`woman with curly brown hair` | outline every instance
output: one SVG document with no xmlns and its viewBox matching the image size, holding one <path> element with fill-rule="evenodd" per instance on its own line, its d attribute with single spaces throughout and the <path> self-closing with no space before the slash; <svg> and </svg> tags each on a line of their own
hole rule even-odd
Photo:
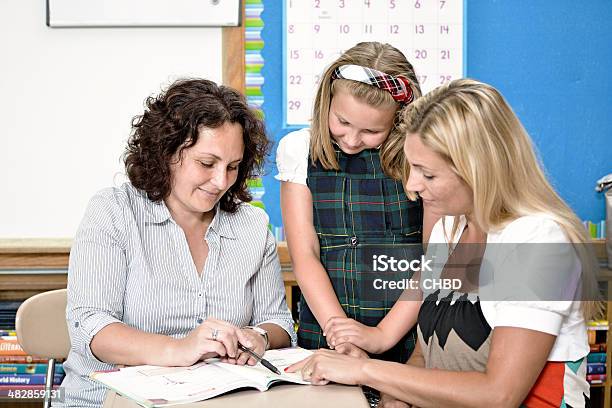
<svg viewBox="0 0 612 408">
<path fill-rule="evenodd" d="M 268 229 L 268 218 L 262 210 L 246 204 L 251 198 L 245 182 L 260 171 L 269 147 L 263 124 L 247 106 L 244 97 L 234 90 L 206 80 L 179 80 L 157 97 L 147 98 L 145 114 L 135 118 L 124 158 L 129 183 L 103 190 L 93 197 L 77 233 L 70 255 L 67 316 L 72 346 L 65 367 L 66 406 L 101 406 L 105 389 L 88 379 L 92 371 L 113 369 L 116 364 L 136 365 L 186 366 L 215 355 L 235 364 L 255 364 L 255 360 L 237 348 L 238 341 L 262 355 L 267 348 L 285 347 L 296 343 L 292 320 L 286 304 L 275 242 Z"/>
</svg>

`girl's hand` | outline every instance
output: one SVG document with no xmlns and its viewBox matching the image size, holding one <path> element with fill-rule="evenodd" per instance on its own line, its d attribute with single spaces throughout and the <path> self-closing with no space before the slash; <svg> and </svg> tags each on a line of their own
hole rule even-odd
<svg viewBox="0 0 612 408">
<path fill-rule="evenodd" d="M 333 317 L 329 319 L 324 328 L 324 334 L 330 347 L 334 348 L 343 343 L 350 343 L 368 352 L 375 354 L 379 354 L 386 351 L 385 339 L 384 334 L 378 327 L 370 327 L 358 322 L 354 319 L 343 317 Z"/>
<path fill-rule="evenodd" d="M 341 354 L 331 350 L 319 349 L 311 356 L 286 368 L 285 371 L 290 373 L 300 371 L 304 380 L 309 380 L 314 385 L 324 385 L 330 382 L 352 385 L 361 384 L 363 363 L 367 360 Z"/>
<path fill-rule="evenodd" d="M 239 354 L 239 350 L 236 344 L 239 342 L 247 347 L 255 346 L 250 337 L 245 334 L 241 329 L 225 321 L 209 318 L 201 324 L 184 338 L 175 340 L 170 351 L 172 355 L 171 361 L 178 366 L 187 366 L 192 365 L 200 360 L 213 357 L 225 357 L 227 362 L 235 364 Z"/>
<path fill-rule="evenodd" d="M 358 358 L 369 358 L 369 355 L 365 351 L 351 343 L 343 343 L 335 347 L 336 352 Z"/>
<path fill-rule="evenodd" d="M 381 396 L 380 401 L 377 407 L 380 408 L 409 408 L 412 406 L 407 403 L 397 399 L 387 394 L 381 392 Z"/>
</svg>

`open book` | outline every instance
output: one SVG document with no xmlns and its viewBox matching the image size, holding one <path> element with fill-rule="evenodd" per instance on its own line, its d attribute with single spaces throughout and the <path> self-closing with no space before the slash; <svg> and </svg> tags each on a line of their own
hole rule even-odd
<svg viewBox="0 0 612 408">
<path fill-rule="evenodd" d="M 277 375 L 264 367 L 259 363 L 254 366 L 241 366 L 223 363 L 216 359 L 211 359 L 201 362 L 189 367 L 163 367 L 146 365 L 121 368 L 113 371 L 97 372 L 92 373 L 90 377 L 118 393 L 146 407 L 161 407 L 174 404 L 190 403 L 208 399 L 239 388 L 255 388 L 261 391 L 265 391 L 273 384 L 277 382 L 287 382 L 299 384 L 310 384 L 303 380 L 300 373 L 285 373 L 284 368 L 311 355 L 311 351 L 299 348 L 285 348 L 287 349 L 269 350 L 265 353 L 264 357 L 281 371 L 281 375 Z"/>
</svg>

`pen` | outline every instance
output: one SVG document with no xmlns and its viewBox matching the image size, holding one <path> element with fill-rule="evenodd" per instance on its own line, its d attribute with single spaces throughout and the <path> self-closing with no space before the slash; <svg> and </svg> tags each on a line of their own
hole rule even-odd
<svg viewBox="0 0 612 408">
<path fill-rule="evenodd" d="M 252 350 L 246 347 L 240 343 L 238 343 L 238 348 L 243 351 L 248 353 L 258 361 L 265 367 L 271 371 L 278 375 L 281 375 L 280 371 L 273 365 L 268 361 L 261 356 L 256 353 Z"/>
</svg>

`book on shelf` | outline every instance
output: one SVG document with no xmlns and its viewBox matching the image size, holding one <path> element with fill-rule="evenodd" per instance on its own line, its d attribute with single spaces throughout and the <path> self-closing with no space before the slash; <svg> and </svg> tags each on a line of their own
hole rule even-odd
<svg viewBox="0 0 612 408">
<path fill-rule="evenodd" d="M 590 344 L 590 352 L 605 352 L 607 351 L 607 347 L 606 343 L 597 343 L 595 344 Z"/>
<path fill-rule="evenodd" d="M 41 358 L 35 357 L 28 355 L 23 355 L 17 356 L 7 355 L 9 356 L 0 355 L 0 364 L 30 364 L 37 363 L 46 364 L 48 363 L 48 359 Z"/>
<path fill-rule="evenodd" d="M 45 384 L 46 374 L 0 374 L 0 385 L 38 385 Z M 65 374 L 55 374 L 53 384 L 60 384 Z"/>
<path fill-rule="evenodd" d="M 285 348 L 287 349 L 270 350 L 265 353 L 264 357 L 281 371 L 281 375 L 274 374 L 259 363 L 254 366 L 241 366 L 223 363 L 216 359 L 210 359 L 188 367 L 162 367 L 150 365 L 127 367 L 105 372 L 93 372 L 90 377 L 118 393 L 146 407 L 161 407 L 175 404 L 196 402 L 212 398 L 231 391 L 243 388 L 253 388 L 264 392 L 273 384 L 281 382 L 300 384 L 310 384 L 310 382 L 303 380 L 300 373 L 285 373 L 284 368 L 311 355 L 311 351 L 299 348 Z"/>
<path fill-rule="evenodd" d="M 29 364 L 17 363 L 0 363 L 0 374 L 46 374 L 48 368 L 48 364 L 40 363 Z M 59 364 L 55 364 L 55 373 L 60 374 L 64 373 L 63 366 L 60 362 Z"/>
<path fill-rule="evenodd" d="M 596 353 L 589 353 L 587 356 L 587 363 L 606 363 L 606 353 L 602 352 L 598 352 Z"/>
<path fill-rule="evenodd" d="M 606 364 L 604 363 L 587 363 L 587 374 L 606 374 Z"/>
<path fill-rule="evenodd" d="M 608 330 L 609 328 L 609 322 L 606 320 L 591 320 L 587 322 L 587 330 Z"/>
<path fill-rule="evenodd" d="M 18 341 L 16 336 L 0 336 L 0 356 L 25 356 L 27 355 L 20 345 Z"/>
<path fill-rule="evenodd" d="M 607 377 L 606 374 L 587 374 L 587 381 L 592 384 L 601 384 L 605 382 Z"/>
</svg>

